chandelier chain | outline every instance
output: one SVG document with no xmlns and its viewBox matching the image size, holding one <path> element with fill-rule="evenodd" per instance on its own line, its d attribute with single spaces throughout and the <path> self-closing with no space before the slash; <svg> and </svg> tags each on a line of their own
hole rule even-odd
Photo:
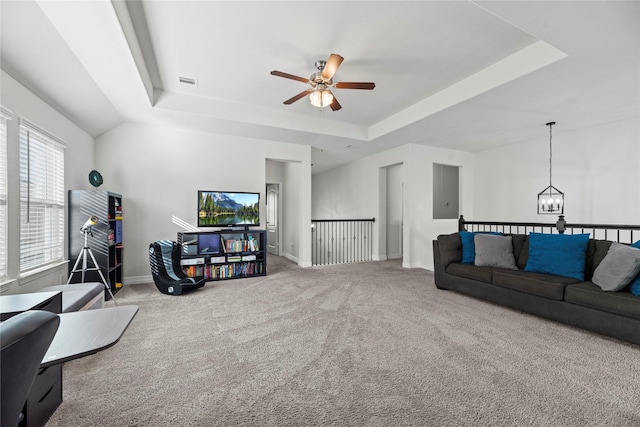
<svg viewBox="0 0 640 427">
<path fill-rule="evenodd" d="M 549 145 L 550 143 L 550 148 L 549 153 L 550 151 L 549 171 L 550 180 L 549 183 L 550 189 L 549 187 L 550 192 L 550 196 L 551 196 L 552 176 L 552 128 L 553 124 L 549 124 L 550 134 L 550 140 Z"/>
</svg>

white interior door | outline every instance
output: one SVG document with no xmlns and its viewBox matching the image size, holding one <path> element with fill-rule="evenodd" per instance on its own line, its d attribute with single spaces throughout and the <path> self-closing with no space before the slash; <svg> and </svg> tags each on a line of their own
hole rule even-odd
<svg viewBox="0 0 640 427">
<path fill-rule="evenodd" d="M 267 253 L 275 255 L 279 255 L 279 245 L 278 238 L 279 234 L 278 227 L 279 227 L 278 220 L 278 210 L 279 188 L 279 184 L 267 184 L 267 198 L 266 202 L 267 212 Z"/>
</svg>

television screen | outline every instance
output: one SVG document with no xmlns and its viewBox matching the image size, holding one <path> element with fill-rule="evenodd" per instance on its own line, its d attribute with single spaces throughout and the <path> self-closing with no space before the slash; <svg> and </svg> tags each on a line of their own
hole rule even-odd
<svg viewBox="0 0 640 427">
<path fill-rule="evenodd" d="M 222 227 L 245 226 L 260 226 L 259 204 L 260 193 L 237 192 L 205 191 L 198 191 L 198 192 L 198 227 Z"/>
<path fill-rule="evenodd" d="M 219 234 L 198 234 L 198 255 L 217 254 L 221 252 L 220 247 L 220 243 L 221 243 Z"/>
</svg>

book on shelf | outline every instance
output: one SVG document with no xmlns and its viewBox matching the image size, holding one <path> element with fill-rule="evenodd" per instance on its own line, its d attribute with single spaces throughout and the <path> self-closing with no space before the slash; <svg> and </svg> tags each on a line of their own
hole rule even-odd
<svg viewBox="0 0 640 427">
<path fill-rule="evenodd" d="M 248 251 L 253 251 L 251 252 L 260 251 L 258 241 L 252 236 L 254 235 L 249 235 L 248 238 Z"/>
<path fill-rule="evenodd" d="M 232 278 L 253 276 L 257 274 L 262 275 L 264 270 L 262 261 L 250 261 L 248 262 L 241 262 L 213 265 L 214 264 L 200 265 L 195 265 L 183 266 L 183 270 L 189 277 L 204 276 L 206 280 L 215 280 Z"/>
<path fill-rule="evenodd" d="M 203 276 L 204 274 L 204 266 L 200 265 L 196 266 L 197 265 L 190 265 L 188 266 L 184 266 L 183 269 L 184 273 L 189 277 Z"/>
<path fill-rule="evenodd" d="M 226 253 L 233 252 L 253 252 L 259 250 L 259 246 L 257 241 L 250 235 L 248 239 L 226 239 L 222 238 L 222 243 L 223 249 Z"/>
</svg>

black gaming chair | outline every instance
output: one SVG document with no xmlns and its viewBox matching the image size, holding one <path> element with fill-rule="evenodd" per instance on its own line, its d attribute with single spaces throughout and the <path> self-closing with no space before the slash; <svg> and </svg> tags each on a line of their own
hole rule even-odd
<svg viewBox="0 0 640 427">
<path fill-rule="evenodd" d="M 182 270 L 180 264 L 180 250 L 179 246 L 176 242 L 169 240 L 160 240 L 150 244 L 149 248 L 150 264 L 152 275 L 157 288 L 162 293 L 170 295 L 180 295 L 185 291 L 198 288 L 203 287 L 206 281 L 204 276 L 188 277 Z"/>
<path fill-rule="evenodd" d="M 1 399 L 0 426 L 17 426 L 23 415 L 22 412 L 43 359 L 57 331 L 60 321 L 59 316 L 47 311 L 34 310 L 21 313 L 3 321 L 0 325 L 0 343 L 1 373 L 0 378 L 1 386 L 0 391 Z"/>
</svg>

